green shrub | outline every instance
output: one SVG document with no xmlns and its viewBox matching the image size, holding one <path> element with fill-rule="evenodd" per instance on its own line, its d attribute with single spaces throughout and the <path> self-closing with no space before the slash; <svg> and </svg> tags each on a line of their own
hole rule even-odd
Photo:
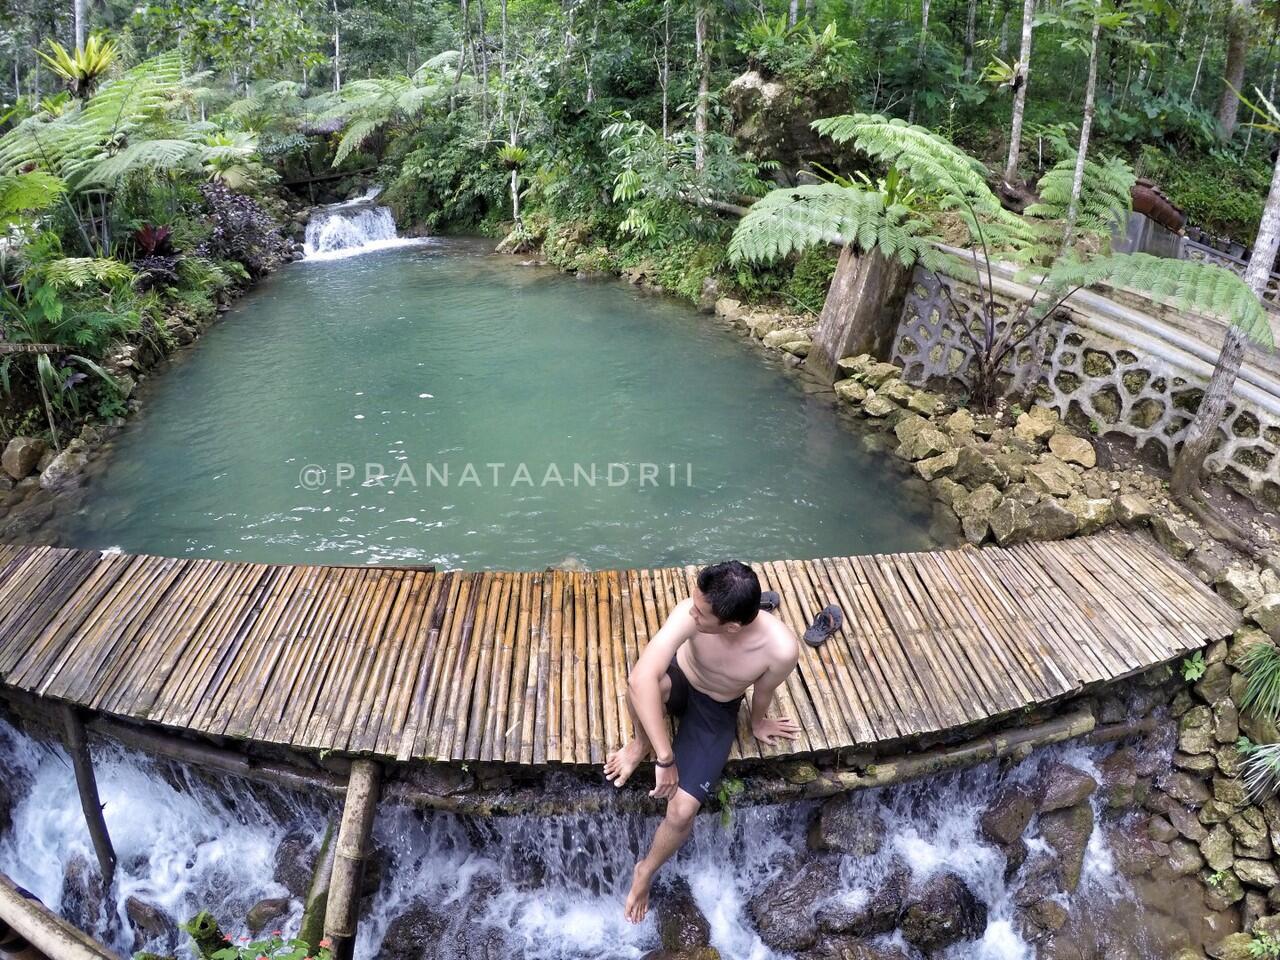
<svg viewBox="0 0 1280 960">
<path fill-rule="evenodd" d="M 1216 235 L 1226 236 L 1248 245 L 1256 233 L 1269 186 L 1271 172 L 1264 153 L 1260 149 L 1252 159 L 1246 161 L 1221 153 L 1198 157 L 1182 152 L 1176 154 L 1145 146 L 1142 152 L 1139 167 L 1140 175 L 1154 181 L 1176 205 L 1186 212 L 1189 223 Z"/>
</svg>

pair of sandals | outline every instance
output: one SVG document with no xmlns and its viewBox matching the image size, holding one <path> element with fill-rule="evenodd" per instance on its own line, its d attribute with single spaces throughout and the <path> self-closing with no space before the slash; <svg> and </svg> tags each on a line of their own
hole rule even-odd
<svg viewBox="0 0 1280 960">
<path fill-rule="evenodd" d="M 803 635 L 804 641 L 811 647 L 819 647 L 841 629 L 844 620 L 842 611 L 837 605 L 831 604 L 820 611 Z M 771 612 L 776 611 L 781 605 L 781 595 L 775 591 L 762 591 L 759 609 Z"/>
</svg>

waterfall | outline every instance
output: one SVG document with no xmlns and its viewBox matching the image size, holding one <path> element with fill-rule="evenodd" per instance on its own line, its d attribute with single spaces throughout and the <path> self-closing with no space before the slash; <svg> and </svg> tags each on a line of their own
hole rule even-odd
<svg viewBox="0 0 1280 960">
<path fill-rule="evenodd" d="M 304 247 L 306 259 L 310 260 L 338 258 L 380 249 L 422 243 L 422 238 L 400 238 L 390 209 L 374 202 L 381 188 L 373 187 L 362 197 L 317 209 L 313 214 L 306 228 Z"/>
<path fill-rule="evenodd" d="M 234 939 L 245 934 L 245 911 L 260 899 L 291 897 L 281 858 L 310 863 L 337 803 L 216 776 L 95 740 L 94 756 L 106 818 L 119 858 L 116 887 L 107 903 L 89 910 L 82 895 L 93 854 L 70 767 L 60 745 L 38 742 L 0 719 L 0 830 L 8 810 L 13 824 L 0 835 L 0 869 L 62 914 L 124 954 L 145 949 L 193 957 L 184 937 L 136 936 L 130 924 L 141 900 L 180 922 L 202 909 L 211 909 Z M 648 844 L 657 820 L 635 815 L 607 814 L 483 819 L 428 813 L 384 803 L 374 826 L 377 891 L 366 899 L 355 956 L 361 959 L 422 957 L 443 960 L 496 955 L 519 960 L 635 960 L 659 944 L 654 914 L 635 927 L 622 919 L 622 902 L 636 857 Z M 987 907 L 987 926 L 980 940 L 944 951 L 946 960 L 1033 960 L 1036 946 L 1023 938 L 1014 910 L 1022 878 L 1005 876 L 1003 855 L 982 839 L 978 820 L 994 792 L 1011 781 L 1031 781 L 1046 762 L 1064 760 L 1095 774 L 1106 747 L 1049 748 L 1008 771 L 991 764 L 921 782 L 856 795 L 858 805 L 883 823 L 883 846 L 869 856 L 845 858 L 828 893 L 851 902 L 866 900 L 897 864 L 917 885 L 942 870 L 958 875 Z M 816 802 L 734 810 L 727 824 L 715 816 L 701 816 L 688 846 L 663 874 L 684 877 L 724 960 L 785 960 L 762 943 L 752 921 L 750 899 L 776 878 L 794 870 Z M 1146 941 L 1147 917 L 1130 882 L 1116 870 L 1098 803 L 1079 890 L 1062 902 L 1074 916 L 1092 915 L 1101 935 L 1136 945 L 1126 955 L 1152 960 L 1165 955 Z M 269 926 L 296 932 L 302 904 L 295 894 L 286 913 Z"/>
</svg>

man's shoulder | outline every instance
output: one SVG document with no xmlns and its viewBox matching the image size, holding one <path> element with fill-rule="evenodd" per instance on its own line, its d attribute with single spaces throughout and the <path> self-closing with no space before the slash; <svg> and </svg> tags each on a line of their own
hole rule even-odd
<svg viewBox="0 0 1280 960">
<path fill-rule="evenodd" d="M 771 661 L 778 665 L 795 663 L 798 659 L 799 653 L 799 642 L 793 630 L 780 618 L 770 613 L 765 613 L 768 632 L 768 650 Z"/>
</svg>

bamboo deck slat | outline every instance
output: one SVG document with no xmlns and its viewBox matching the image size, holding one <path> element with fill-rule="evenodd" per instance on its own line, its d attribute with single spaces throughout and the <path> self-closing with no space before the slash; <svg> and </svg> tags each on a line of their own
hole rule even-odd
<svg viewBox="0 0 1280 960">
<path fill-rule="evenodd" d="M 694 567 L 570 573 L 437 572 L 408 568 L 285 566 L 113 555 L 40 547 L 0 546 L 0 684 L 111 714 L 214 736 L 397 759 L 596 765 L 633 734 L 627 699 L 627 674 L 673 607 L 689 596 L 697 575 Z M 1240 617 L 1209 589 L 1143 540 L 1113 533 L 1083 539 L 992 549 L 757 563 L 763 585 L 784 598 L 778 615 L 799 634 L 824 605 L 835 602 L 845 611 L 845 627 L 816 651 L 802 645 L 799 667 L 779 689 L 773 710 L 802 724 L 798 742 L 768 747 L 754 740 L 744 705 L 733 757 L 756 758 L 838 749 L 944 730 L 1042 703 L 1171 660 L 1232 632 Z"/>
</svg>

